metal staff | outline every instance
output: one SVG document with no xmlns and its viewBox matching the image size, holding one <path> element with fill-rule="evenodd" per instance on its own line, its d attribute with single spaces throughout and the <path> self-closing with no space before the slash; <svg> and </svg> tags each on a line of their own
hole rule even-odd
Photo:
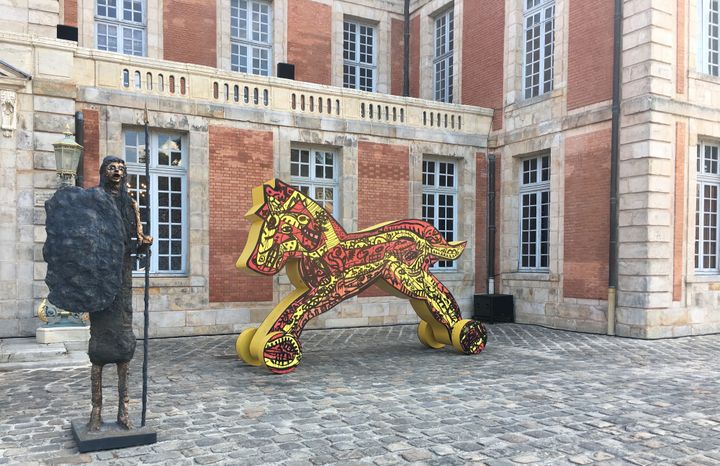
<svg viewBox="0 0 720 466">
<path fill-rule="evenodd" d="M 149 288 L 150 250 L 150 246 L 148 246 L 145 252 L 144 298 L 144 329 L 143 352 L 143 358 L 142 379 L 143 383 L 142 394 L 142 407 L 141 426 L 144 427 L 146 423 L 147 397 L 148 393 L 147 387 L 148 359 L 148 343 L 149 321 Z M 146 203 L 147 227 L 151 232 L 150 189 L 149 158 L 150 160 L 148 118 L 147 106 L 146 104 L 144 114 L 145 159 Z"/>
</svg>

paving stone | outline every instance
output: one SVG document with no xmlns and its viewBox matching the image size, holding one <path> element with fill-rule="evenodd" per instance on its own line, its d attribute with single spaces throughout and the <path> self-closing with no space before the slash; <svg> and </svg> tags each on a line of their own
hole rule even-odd
<svg viewBox="0 0 720 466">
<path fill-rule="evenodd" d="M 276 377 L 263 368 L 246 366 L 234 356 L 235 335 L 150 340 L 148 425 L 158 431 L 159 442 L 152 446 L 79 454 L 71 436 L 69 420 L 89 415 L 89 371 L 86 367 L 13 369 L 0 374 L 0 464 L 142 464 L 360 464 L 487 465 L 622 464 L 716 464 L 720 463 L 720 393 L 716 382 L 720 367 L 720 335 L 649 341 L 573 333 L 515 324 L 489 325 L 490 336 L 487 350 L 478 356 L 462 356 L 450 349 L 428 350 L 417 341 L 415 325 L 353 329 L 309 330 L 303 333 L 304 363 L 292 374 Z M 109 367 L 104 378 L 105 418 L 113 419 L 117 404 L 115 370 Z M 131 365 L 131 411 L 139 416 L 142 362 L 139 351 Z"/>
<path fill-rule="evenodd" d="M 583 453 L 578 455 L 570 456 L 568 459 L 568 461 L 574 464 L 584 465 L 593 463 L 595 461 Z"/>
<path fill-rule="evenodd" d="M 522 464 L 537 463 L 541 461 L 540 457 L 534 454 L 523 454 L 512 457 L 511 460 L 517 463 Z"/>
<path fill-rule="evenodd" d="M 429 460 L 432 456 L 431 452 L 427 450 L 414 448 L 414 449 L 404 451 L 400 454 L 403 459 L 410 462 L 416 462 Z"/>
</svg>

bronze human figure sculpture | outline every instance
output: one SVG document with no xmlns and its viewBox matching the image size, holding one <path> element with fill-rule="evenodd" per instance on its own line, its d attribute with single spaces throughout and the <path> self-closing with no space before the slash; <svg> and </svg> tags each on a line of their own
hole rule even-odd
<svg viewBox="0 0 720 466">
<path fill-rule="evenodd" d="M 143 253 L 152 243 L 152 237 L 144 235 L 138 206 L 134 199 L 128 194 L 126 186 L 126 166 L 122 159 L 112 156 L 106 156 L 100 166 L 100 182 L 99 187 L 112 197 L 124 224 L 124 244 L 118 246 L 117 250 L 108 253 L 122 253 L 122 266 L 121 285 L 112 303 L 106 308 L 98 312 L 90 313 L 90 338 L 88 352 L 92 365 L 91 372 L 92 408 L 88 427 L 88 431 L 98 431 L 102 425 L 102 373 L 104 365 L 113 363 L 117 365 L 118 381 L 118 403 L 117 424 L 126 429 L 132 429 L 128 411 L 129 396 L 128 391 L 129 364 L 134 354 L 136 342 L 132 327 L 132 252 Z"/>
</svg>

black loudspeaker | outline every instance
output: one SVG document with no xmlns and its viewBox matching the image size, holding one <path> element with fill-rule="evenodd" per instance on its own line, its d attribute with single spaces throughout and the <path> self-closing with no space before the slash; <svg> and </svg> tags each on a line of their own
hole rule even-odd
<svg viewBox="0 0 720 466">
<path fill-rule="evenodd" d="M 277 77 L 282 78 L 294 80 L 295 78 L 295 65 L 287 63 L 277 63 Z"/>
<path fill-rule="evenodd" d="M 473 319 L 489 323 L 510 323 L 514 322 L 514 304 L 512 295 L 500 294 L 482 294 L 474 296 L 474 312 Z"/>
<path fill-rule="evenodd" d="M 60 39 L 73 41 L 78 42 L 78 28 L 73 26 L 61 25 L 57 25 L 57 38 Z"/>
</svg>

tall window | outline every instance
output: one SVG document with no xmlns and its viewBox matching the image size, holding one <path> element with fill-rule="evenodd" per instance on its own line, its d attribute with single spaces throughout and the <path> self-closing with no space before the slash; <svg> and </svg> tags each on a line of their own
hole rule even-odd
<svg viewBox="0 0 720 466">
<path fill-rule="evenodd" d="M 132 55 L 145 56 L 146 28 L 145 5 L 143 0 L 97 0 L 95 13 L 96 43 L 98 49 Z"/>
<path fill-rule="evenodd" d="M 522 164 L 520 186 L 521 229 L 520 252 L 520 270 L 543 270 L 549 268 L 549 218 L 550 196 L 550 155 L 545 155 L 523 160 Z"/>
<path fill-rule="evenodd" d="M 291 152 L 291 183 L 302 192 L 312 198 L 337 218 L 340 212 L 339 205 L 339 177 L 338 156 L 334 151 L 323 149 L 316 149 L 294 148 Z"/>
<path fill-rule="evenodd" d="M 151 257 L 150 272 L 161 274 L 186 274 L 187 228 L 187 150 L 182 135 L 167 133 L 150 133 L 150 190 L 145 175 L 145 138 L 143 130 L 127 129 L 123 133 L 125 159 L 128 172 L 127 181 L 129 192 L 139 204 L 144 232 L 154 237 Z M 151 226 L 147 227 L 148 195 L 150 200 L 151 218 Z"/>
<path fill-rule="evenodd" d="M 453 67 L 454 25 L 453 9 L 449 9 L 435 19 L 434 40 L 433 76 L 434 88 L 434 100 L 449 103 L 453 102 L 453 80 L 454 76 Z"/>
<path fill-rule="evenodd" d="M 258 0 L 231 0 L 231 70 L 266 76 L 270 75 L 272 49 L 271 16 L 271 6 L 269 2 Z"/>
<path fill-rule="evenodd" d="M 720 0 L 701 0 L 702 15 L 701 36 L 702 56 L 700 61 L 702 68 L 702 72 L 716 76 L 720 76 Z"/>
<path fill-rule="evenodd" d="M 695 269 L 700 272 L 720 273 L 720 268 L 718 264 L 718 243 L 719 239 L 718 230 L 720 179 L 720 145 L 702 143 L 698 146 L 697 169 L 697 185 L 695 239 Z"/>
<path fill-rule="evenodd" d="M 524 0 L 525 4 L 524 23 L 524 59 L 523 63 L 524 85 L 524 98 L 530 98 L 543 94 L 553 89 L 554 32 L 554 0 Z"/>
<path fill-rule="evenodd" d="M 375 29 L 371 26 L 365 25 L 357 22 L 345 21 L 343 26 L 344 30 L 343 53 L 344 64 L 343 65 L 343 87 L 373 92 L 375 88 L 376 63 L 375 58 Z"/>
<path fill-rule="evenodd" d="M 435 226 L 447 241 L 455 241 L 457 237 L 457 168 L 455 162 L 428 159 L 423 160 L 422 181 L 423 190 L 422 197 L 422 219 Z M 454 261 L 439 261 L 434 267 L 438 269 L 451 269 L 455 267 Z"/>
</svg>

